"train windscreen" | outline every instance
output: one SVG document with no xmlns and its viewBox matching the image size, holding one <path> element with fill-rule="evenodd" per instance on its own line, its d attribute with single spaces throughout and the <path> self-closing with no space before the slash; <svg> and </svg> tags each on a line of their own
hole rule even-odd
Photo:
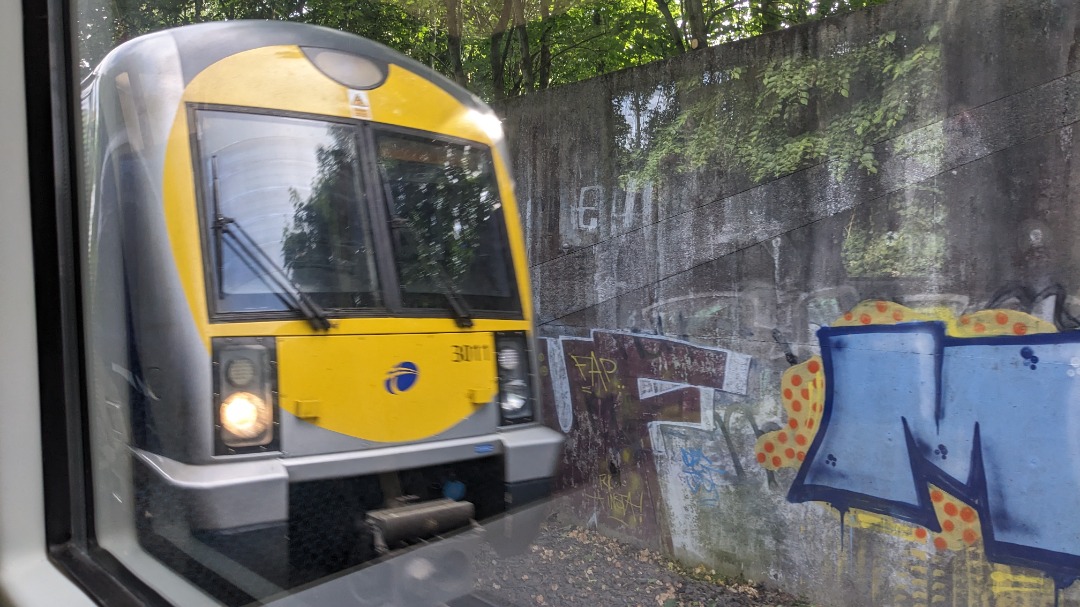
<svg viewBox="0 0 1080 607">
<path fill-rule="evenodd" d="M 298 311 L 311 318 L 323 316 L 322 310 L 360 310 L 377 314 L 388 306 L 377 271 L 378 253 L 394 257 L 400 307 L 406 310 L 450 309 L 467 318 L 475 312 L 520 313 L 511 256 L 490 151 L 483 146 L 379 129 L 375 135 L 378 171 L 367 172 L 361 160 L 365 125 L 230 110 L 200 109 L 195 111 L 208 253 L 207 274 L 213 293 L 211 304 L 216 314 Z M 370 219 L 381 216 L 367 201 L 371 190 L 377 205 L 385 202 L 386 228 L 382 232 Z M 392 245 L 380 250 L 375 239 L 381 232 Z"/>
<path fill-rule="evenodd" d="M 402 303 L 405 308 L 445 308 L 447 297 L 459 298 L 470 308 L 481 310 L 517 311 L 521 308 L 516 296 L 512 265 L 495 177 L 488 150 L 477 146 L 397 133 L 383 132 L 377 136 L 378 162 L 390 209 L 396 262 L 399 269 Z"/>
<path fill-rule="evenodd" d="M 373 246 L 364 203 L 364 189 L 353 128 L 347 125 L 310 119 L 225 111 L 199 110 L 197 117 L 207 230 L 211 248 L 210 274 L 218 292 L 213 305 L 218 313 L 290 310 L 298 298 L 307 298 L 322 308 L 373 308 L 381 304 Z"/>
</svg>

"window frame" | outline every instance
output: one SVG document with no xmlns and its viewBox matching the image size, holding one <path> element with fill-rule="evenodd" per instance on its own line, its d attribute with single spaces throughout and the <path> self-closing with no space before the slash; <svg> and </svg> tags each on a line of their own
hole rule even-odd
<svg viewBox="0 0 1080 607">
<path fill-rule="evenodd" d="M 494 162 L 496 151 L 492 146 L 472 140 L 405 127 L 383 123 L 366 123 L 371 147 L 370 162 L 375 165 L 375 176 L 380 189 L 379 196 L 383 203 L 384 212 L 387 216 L 387 241 L 390 245 L 391 264 L 395 271 L 395 279 L 400 281 L 392 238 L 389 233 L 389 217 L 393 209 L 394 201 L 386 195 L 381 172 L 378 168 L 378 134 L 383 133 L 390 135 L 420 138 L 462 146 L 476 146 L 486 151 L 491 168 L 499 203 L 498 213 L 500 217 L 498 228 L 506 251 L 510 269 L 509 282 L 512 289 L 511 297 L 515 310 L 488 310 L 477 308 L 469 308 L 474 317 L 498 319 L 523 320 L 524 314 L 518 282 L 518 273 L 514 265 L 515 256 L 510 242 L 505 211 L 505 206 Z M 437 316 L 443 316 L 443 308 L 425 307 L 421 308 L 400 306 L 401 316 L 409 315 L 419 317 L 429 316 L 428 312 L 434 310 Z M 396 291 L 397 301 L 401 299 L 401 287 L 397 284 Z"/>
<path fill-rule="evenodd" d="M 207 190 L 210 185 L 203 169 L 203 155 L 198 133 L 198 113 L 202 111 L 232 113 L 252 116 L 286 118 L 355 127 L 355 121 L 337 117 L 289 111 L 205 103 L 187 103 L 190 148 L 199 224 L 199 235 L 208 315 L 210 323 L 251 322 L 304 319 L 303 313 L 291 309 L 258 311 L 224 311 L 217 303 L 222 292 L 217 280 L 215 243 L 209 219 L 213 202 Z M 364 162 L 358 134 L 354 132 L 353 139 L 360 162 L 358 168 L 366 201 L 358 206 L 358 210 L 363 214 L 370 230 L 371 246 L 375 258 L 376 280 L 376 292 L 381 297 L 382 305 L 362 308 L 324 308 L 331 317 L 354 318 L 385 317 L 392 308 L 386 297 L 386 283 L 392 268 L 383 263 L 381 233 L 371 197 L 374 193 Z"/>
<path fill-rule="evenodd" d="M 30 164 L 29 185 L 41 430 L 43 486 L 45 543 L 48 560 L 96 604 L 123 607 L 166 607 L 172 604 L 126 568 L 119 560 L 98 544 L 95 530 L 87 394 L 84 370 L 81 263 L 79 253 L 78 188 L 80 131 L 79 96 L 73 60 L 76 50 L 72 3 L 67 0 L 21 1 L 26 109 L 27 155 Z"/>
<path fill-rule="evenodd" d="M 450 307 L 405 307 L 402 302 L 399 271 L 389 224 L 393 201 L 387 197 L 381 173 L 378 169 L 377 136 L 382 133 L 428 139 L 453 145 L 472 146 L 485 150 L 491 163 L 499 204 L 499 231 L 507 253 L 513 310 L 469 309 L 474 318 L 501 320 L 524 320 L 524 315 L 514 254 L 506 224 L 505 205 L 494 165 L 495 150 L 490 145 L 477 141 L 395 125 L 364 120 L 284 110 L 197 102 L 186 105 L 199 227 L 207 310 L 210 324 L 303 320 L 303 314 L 293 310 L 267 311 L 222 311 L 216 303 L 219 295 L 215 266 L 214 240 L 208 218 L 212 201 L 208 199 L 207 185 L 198 133 L 196 113 L 203 110 L 318 121 L 353 127 L 367 209 L 362 209 L 370 223 L 371 235 L 382 306 L 366 308 L 327 308 L 330 318 L 446 318 Z"/>
</svg>

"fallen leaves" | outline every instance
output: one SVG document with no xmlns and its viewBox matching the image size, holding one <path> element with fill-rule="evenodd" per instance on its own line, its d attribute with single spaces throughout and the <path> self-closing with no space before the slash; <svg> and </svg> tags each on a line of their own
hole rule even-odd
<svg viewBox="0 0 1080 607">
<path fill-rule="evenodd" d="M 742 581 L 733 583 L 725 579 L 715 570 L 701 565 L 691 566 L 682 565 L 652 550 L 610 538 L 590 529 L 552 524 L 544 528 L 533 546 L 522 555 L 505 558 L 490 558 L 485 555 L 478 588 L 494 602 L 504 604 L 562 607 L 763 607 L 800 604 L 793 597 Z"/>
</svg>

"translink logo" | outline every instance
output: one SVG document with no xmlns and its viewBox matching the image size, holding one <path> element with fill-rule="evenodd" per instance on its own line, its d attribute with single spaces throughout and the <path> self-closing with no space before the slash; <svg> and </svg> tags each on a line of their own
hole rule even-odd
<svg viewBox="0 0 1080 607">
<path fill-rule="evenodd" d="M 391 394 L 398 394 L 407 391 L 413 387 L 418 378 L 418 368 L 414 363 L 405 361 L 398 364 L 389 371 L 384 385 L 387 392 Z"/>
</svg>

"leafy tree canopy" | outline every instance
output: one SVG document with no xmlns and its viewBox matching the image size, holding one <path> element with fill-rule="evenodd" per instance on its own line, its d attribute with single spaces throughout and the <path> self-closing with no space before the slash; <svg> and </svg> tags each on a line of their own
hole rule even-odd
<svg viewBox="0 0 1080 607">
<path fill-rule="evenodd" d="M 79 8 L 79 37 L 84 75 L 115 45 L 147 32 L 196 22 L 226 19 L 280 19 L 312 23 L 352 32 L 386 44 L 443 73 L 490 101 L 588 78 L 879 3 L 886 0 L 395 0 L 383 3 L 369 0 L 114 0 L 108 3 L 83 0 Z"/>
</svg>

